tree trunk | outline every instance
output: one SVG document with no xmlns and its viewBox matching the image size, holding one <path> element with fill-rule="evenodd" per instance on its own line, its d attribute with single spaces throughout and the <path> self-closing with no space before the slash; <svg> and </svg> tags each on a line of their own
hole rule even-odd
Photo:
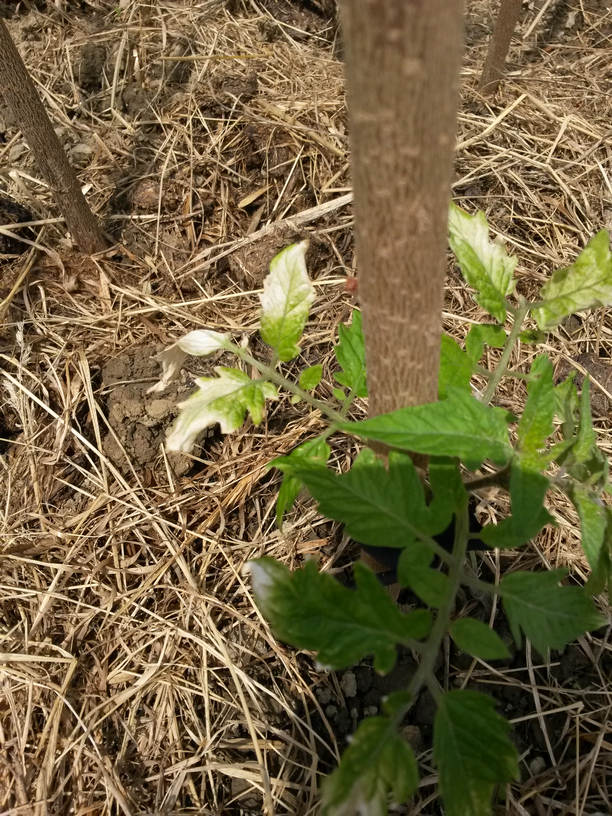
<svg viewBox="0 0 612 816">
<path fill-rule="evenodd" d="M 91 211 L 82 193 L 79 182 L 58 139 L 31 79 L 4 22 L 0 18 L 0 91 L 10 112 L 31 150 L 41 173 L 48 184 L 75 243 L 86 253 L 94 253 L 104 250 L 107 246 L 97 219 Z"/>
<path fill-rule="evenodd" d="M 344 30 L 348 104 L 349 108 L 359 285 L 366 343 L 370 415 L 436 400 L 450 184 L 456 134 L 457 86 L 463 42 L 463 0 L 342 0 L 340 7 Z"/>
<path fill-rule="evenodd" d="M 499 11 L 491 38 L 479 85 L 480 90 L 489 95 L 494 95 L 504 74 L 505 64 L 512 36 L 522 9 L 522 0 L 501 0 Z"/>
</svg>

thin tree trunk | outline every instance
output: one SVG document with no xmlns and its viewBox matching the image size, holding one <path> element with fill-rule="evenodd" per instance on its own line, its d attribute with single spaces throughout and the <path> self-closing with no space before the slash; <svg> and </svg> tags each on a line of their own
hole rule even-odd
<svg viewBox="0 0 612 816">
<path fill-rule="evenodd" d="M 488 95 L 494 95 L 504 74 L 506 60 L 512 37 L 522 9 L 522 0 L 501 0 L 499 11 L 491 38 L 479 85 L 480 89 Z"/>
<path fill-rule="evenodd" d="M 463 0 L 342 0 L 340 6 L 344 32 L 348 103 L 349 107 L 360 302 L 363 310 L 370 415 L 436 400 L 450 185 L 456 133 L 458 75 L 463 46 Z"/>
<path fill-rule="evenodd" d="M 8 108 L 31 150 L 41 173 L 48 184 L 75 243 L 86 253 L 94 253 L 104 250 L 107 246 L 98 221 L 90 209 L 82 193 L 79 182 L 58 139 L 25 66 L 4 22 L 0 18 L 0 91 Z"/>
</svg>

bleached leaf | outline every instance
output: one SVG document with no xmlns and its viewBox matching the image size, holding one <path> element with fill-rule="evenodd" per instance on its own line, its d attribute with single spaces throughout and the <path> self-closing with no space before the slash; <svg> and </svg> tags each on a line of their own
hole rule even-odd
<svg viewBox="0 0 612 816">
<path fill-rule="evenodd" d="M 211 330 L 194 330 L 177 341 L 177 344 L 181 350 L 190 355 L 197 356 L 206 356 L 218 350 L 225 348 L 229 341 L 228 335 Z"/>
<path fill-rule="evenodd" d="M 262 309 L 260 333 L 263 340 L 275 350 L 280 360 L 286 362 L 296 357 L 300 351 L 298 343 L 308 316 L 309 310 L 315 296 L 314 288 L 307 274 L 305 257 L 309 242 L 303 241 L 287 248 L 274 257 L 270 265 L 270 271 L 264 282 L 263 292 L 260 298 Z"/>
<path fill-rule="evenodd" d="M 489 230 L 485 214 L 480 211 L 473 217 L 451 202 L 449 214 L 449 242 L 462 272 L 467 281 L 476 291 L 476 300 L 478 304 L 501 323 L 505 321 L 506 313 L 505 297 L 513 291 L 515 284 L 514 275 L 517 259 L 509 255 L 501 243 L 489 240 Z"/>
<path fill-rule="evenodd" d="M 276 388 L 270 383 L 251 379 L 240 370 L 216 366 L 217 378 L 197 378 L 198 390 L 179 406 L 180 412 L 168 436 L 166 444 L 168 450 L 190 452 L 199 434 L 207 428 L 218 423 L 223 433 L 230 433 L 241 426 L 248 410 L 255 424 L 261 422 L 266 398 L 270 399 L 276 397 Z"/>
<path fill-rule="evenodd" d="M 602 230 L 592 238 L 573 264 L 569 267 L 557 271 L 541 290 L 542 302 L 536 307 L 531 309 L 540 329 L 549 329 L 574 312 L 600 305 L 612 305 L 612 253 L 610 252 L 609 235 L 606 230 Z"/>
<path fill-rule="evenodd" d="M 156 393 L 164 390 L 178 373 L 184 361 L 188 355 L 199 356 L 205 356 L 229 346 L 229 336 L 212 330 L 193 330 L 156 356 L 162 367 L 162 375 L 158 383 L 148 389 L 148 393 Z"/>
</svg>

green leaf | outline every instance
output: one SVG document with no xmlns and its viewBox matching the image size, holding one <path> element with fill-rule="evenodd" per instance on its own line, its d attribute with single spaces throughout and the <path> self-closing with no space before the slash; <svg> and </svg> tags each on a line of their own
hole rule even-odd
<svg viewBox="0 0 612 816">
<path fill-rule="evenodd" d="M 530 372 L 528 382 L 528 395 L 525 407 L 518 426 L 519 452 L 522 466 L 539 470 L 545 464 L 540 453 L 545 444 L 547 439 L 553 432 L 553 420 L 555 405 L 555 397 L 552 365 L 548 357 L 541 355 L 534 359 Z"/>
<path fill-rule="evenodd" d="M 577 418 L 579 411 L 579 404 L 577 388 L 574 382 L 575 372 L 574 370 L 567 378 L 556 386 L 554 390 L 555 400 L 555 414 L 561 419 L 563 436 L 565 440 L 572 438 L 576 429 Z"/>
<path fill-rule="evenodd" d="M 495 702 L 488 696 L 471 690 L 454 690 L 444 694 L 439 704 L 434 723 L 434 758 L 440 774 L 439 782 L 446 816 L 490 816 L 492 794 L 496 786 L 518 779 L 519 775 L 517 752 L 508 735 L 510 724 L 495 712 Z"/>
<path fill-rule="evenodd" d="M 609 467 L 608 458 L 597 448 L 597 438 L 592 422 L 590 403 L 590 380 L 586 378 L 583 385 L 580 397 L 580 419 L 575 443 L 571 450 L 571 455 L 566 462 L 566 467 L 569 474 L 577 480 L 594 486 L 598 485 L 602 486 L 607 482 Z"/>
<path fill-rule="evenodd" d="M 263 340 L 274 349 L 281 361 L 286 362 L 296 357 L 300 351 L 298 343 L 303 331 L 315 295 L 314 288 L 307 274 L 305 259 L 308 243 L 304 241 L 288 247 L 275 256 L 270 265 L 270 272 L 264 281 L 263 292 L 260 298 L 262 308 L 260 334 Z"/>
<path fill-rule="evenodd" d="M 166 445 L 168 450 L 190 452 L 194 446 L 197 436 L 206 428 L 219 423 L 223 433 L 230 433 L 241 426 L 248 411 L 256 425 L 263 419 L 265 400 L 276 398 L 276 389 L 270 382 L 252 380 L 241 370 L 216 366 L 217 378 L 196 378 L 198 389 L 185 401 L 179 404 L 179 414 L 168 435 Z"/>
<path fill-rule="evenodd" d="M 485 624 L 472 618 L 462 618 L 455 621 L 450 628 L 449 633 L 459 649 L 475 657 L 486 660 L 504 659 L 510 657 L 509 650 L 497 633 Z"/>
<path fill-rule="evenodd" d="M 351 666 L 368 655 L 374 655 L 374 665 L 378 671 L 387 672 L 392 669 L 396 659 L 396 644 L 408 645 L 412 640 L 427 637 L 431 624 L 431 617 L 427 610 L 416 610 L 403 615 L 374 574 L 361 563 L 355 564 L 356 589 L 348 589 L 329 575 L 319 572 L 314 562 L 307 562 L 303 568 L 290 572 L 283 564 L 266 557 L 249 562 L 257 604 L 279 639 L 299 648 L 316 651 L 320 662 L 331 669 L 339 669 Z"/>
<path fill-rule="evenodd" d="M 491 347 L 498 348 L 503 348 L 506 342 L 507 336 L 503 328 L 500 326 L 489 324 L 476 324 L 471 327 L 466 337 L 465 343 L 466 351 L 474 366 L 479 362 L 483 355 L 485 344 Z"/>
<path fill-rule="evenodd" d="M 520 332 L 519 337 L 521 342 L 527 345 L 534 345 L 543 343 L 546 339 L 546 333 L 535 330 L 525 330 Z"/>
<path fill-rule="evenodd" d="M 386 717 L 369 717 L 360 724 L 342 758 L 339 767 L 323 782 L 322 797 L 322 816 L 353 816 L 360 814 L 371 816 L 386 816 L 389 793 L 395 804 L 402 804 L 415 792 L 418 784 L 418 768 L 412 749 L 399 735 L 392 721 Z"/>
<path fill-rule="evenodd" d="M 360 543 L 372 546 L 405 547 L 416 539 L 426 539 L 444 530 L 451 521 L 453 508 L 439 502 L 433 510 L 426 504 L 423 486 L 410 457 L 397 452 L 390 452 L 388 460 L 388 470 L 371 449 L 366 448 L 360 452 L 350 471 L 339 475 L 323 467 L 295 467 L 290 471 L 301 479 L 318 503 L 320 512 L 327 517 L 344 523 L 347 534 Z"/>
<path fill-rule="evenodd" d="M 429 463 L 429 481 L 433 497 L 430 507 L 432 513 L 441 513 L 446 515 L 450 512 L 454 514 L 462 510 L 467 505 L 468 497 L 461 475 L 461 471 L 456 461 L 447 457 L 431 457 Z"/>
<path fill-rule="evenodd" d="M 606 621 L 598 613 L 593 602 L 580 586 L 561 586 L 559 582 L 568 572 L 563 569 L 541 573 L 516 572 L 506 576 L 500 581 L 499 590 L 515 641 L 520 646 L 522 642 L 521 629 L 542 655 L 548 649 L 562 649 L 569 643 L 586 632 L 598 628 Z"/>
<path fill-rule="evenodd" d="M 475 470 L 486 458 L 500 465 L 506 464 L 513 453 L 509 442 L 507 426 L 508 415 L 504 410 L 483 404 L 468 393 L 449 387 L 447 399 L 429 404 L 408 407 L 359 422 L 339 423 L 339 427 L 364 439 L 377 441 L 393 447 L 428 455 L 458 457 Z"/>
<path fill-rule="evenodd" d="M 484 526 L 479 535 L 482 541 L 489 546 L 497 548 L 516 548 L 530 540 L 547 524 L 551 522 L 552 518 L 542 505 L 549 485 L 548 479 L 543 475 L 530 470 L 523 469 L 517 461 L 512 465 L 510 477 L 510 491 L 512 507 L 512 515 L 504 519 L 496 525 L 490 524 Z"/>
<path fill-rule="evenodd" d="M 338 328 L 339 342 L 334 348 L 334 352 L 342 371 L 334 375 L 337 382 L 351 390 L 356 397 L 367 397 L 365 350 L 365 343 L 362 328 L 362 316 L 360 311 L 354 310 L 352 316 L 352 321 L 350 325 L 340 324 Z"/>
<path fill-rule="evenodd" d="M 335 399 L 342 403 L 343 403 L 346 398 L 346 394 L 342 389 L 338 388 L 333 388 L 332 393 Z"/>
<path fill-rule="evenodd" d="M 450 591 L 450 585 L 448 576 L 417 561 L 413 551 L 414 545 L 422 542 L 415 542 L 410 546 L 405 548 L 400 555 L 397 568 L 397 578 L 400 585 L 404 587 L 408 587 L 425 603 L 429 606 L 435 608 L 442 606 Z M 419 549 L 419 557 L 423 551 L 422 545 Z"/>
<path fill-rule="evenodd" d="M 449 216 L 449 241 L 463 275 L 470 286 L 476 290 L 476 302 L 499 322 L 503 323 L 506 317 L 506 297 L 513 291 L 515 283 L 513 275 L 518 260 L 508 255 L 504 247 L 496 241 L 489 241 L 489 231 L 485 213 L 479 212 L 473 217 L 451 202 Z"/>
<path fill-rule="evenodd" d="M 299 386 L 305 391 L 311 391 L 315 389 L 321 380 L 322 374 L 322 365 L 317 364 L 305 369 L 301 374 L 299 380 Z"/>
<path fill-rule="evenodd" d="M 326 465 L 330 455 L 330 448 L 323 438 L 318 437 L 303 443 L 296 448 L 287 456 L 278 458 L 269 463 L 269 467 L 276 467 L 285 471 L 277 499 L 276 506 L 276 524 L 281 527 L 284 514 L 290 510 L 303 486 L 300 479 L 291 474 L 291 465 L 297 463 L 303 464 Z M 289 464 L 286 468 L 278 467 L 281 462 Z"/>
<path fill-rule="evenodd" d="M 612 305 L 612 254 L 610 253 L 609 236 L 606 230 L 602 230 L 592 238 L 573 264 L 569 267 L 556 271 L 551 278 L 541 289 L 542 302 L 531 310 L 540 329 L 549 329 L 557 325 L 566 317 L 576 312 L 598 306 Z"/>
<path fill-rule="evenodd" d="M 606 508 L 598 497 L 581 484 L 574 484 L 571 497 L 579 516 L 581 524 L 581 544 L 591 569 L 596 575 L 600 573 L 605 564 L 605 543 L 608 520 Z"/>
<path fill-rule="evenodd" d="M 439 399 L 443 399 L 447 396 L 448 388 L 452 387 L 460 389 L 470 393 L 470 382 L 473 371 L 472 362 L 467 354 L 460 347 L 453 338 L 445 334 L 441 338 L 441 351 L 438 381 L 438 393 Z"/>
</svg>

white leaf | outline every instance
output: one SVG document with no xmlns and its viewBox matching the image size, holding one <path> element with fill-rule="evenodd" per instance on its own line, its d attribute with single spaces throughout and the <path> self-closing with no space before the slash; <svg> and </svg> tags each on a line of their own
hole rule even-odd
<svg viewBox="0 0 612 816">
<path fill-rule="evenodd" d="M 181 350 L 187 354 L 195 356 L 205 356 L 210 354 L 227 346 L 229 339 L 228 335 L 211 330 L 194 330 L 177 341 L 177 344 Z"/>
<path fill-rule="evenodd" d="M 300 348 L 297 342 L 300 338 L 312 303 L 315 297 L 314 288 L 307 274 L 305 257 L 309 242 L 303 241 L 287 248 L 277 255 L 270 264 L 270 272 L 264 281 L 264 290 L 260 298 L 262 309 L 260 334 L 263 340 L 275 350 L 280 360 L 286 362 L 299 355 Z"/>
<path fill-rule="evenodd" d="M 155 357 L 162 365 L 162 375 L 158 383 L 148 389 L 147 393 L 155 393 L 163 391 L 178 373 L 187 355 L 200 356 L 205 356 L 227 347 L 229 340 L 228 335 L 210 330 L 194 330 L 160 353 Z"/>
<path fill-rule="evenodd" d="M 266 398 L 276 398 L 276 389 L 271 383 L 263 381 L 253 381 L 244 373 L 236 369 L 216 367 L 217 377 L 196 379 L 198 390 L 179 406 L 180 412 L 167 438 L 166 444 L 167 450 L 187 452 L 191 451 L 199 434 L 205 429 L 219 423 L 223 433 L 230 433 L 241 426 L 248 410 L 255 424 L 261 422 Z"/>
</svg>

